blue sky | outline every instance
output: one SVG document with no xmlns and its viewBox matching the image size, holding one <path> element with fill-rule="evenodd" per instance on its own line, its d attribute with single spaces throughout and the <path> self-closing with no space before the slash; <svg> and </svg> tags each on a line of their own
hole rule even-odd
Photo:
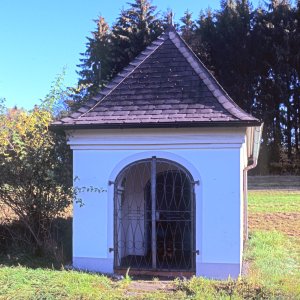
<svg viewBox="0 0 300 300">
<path fill-rule="evenodd" d="M 7 106 L 11 107 L 15 105 L 29 109 L 47 94 L 56 75 L 61 73 L 65 65 L 66 71 L 65 86 L 74 86 L 77 82 L 76 66 L 79 62 L 80 53 L 85 51 L 86 38 L 95 27 L 94 19 L 101 14 L 111 25 L 115 20 L 122 7 L 126 7 L 128 1 L 118 0 L 88 0 L 84 1 L 76 0 L 0 0 L 0 98 L 4 97 L 7 101 Z M 186 9 L 190 10 L 196 18 L 202 8 L 204 10 L 209 6 L 214 9 L 219 9 L 220 0 L 153 0 L 153 4 L 162 12 L 170 8 L 174 11 L 176 21 L 180 18 Z M 259 1 L 255 0 L 251 2 L 255 4 Z"/>
</svg>

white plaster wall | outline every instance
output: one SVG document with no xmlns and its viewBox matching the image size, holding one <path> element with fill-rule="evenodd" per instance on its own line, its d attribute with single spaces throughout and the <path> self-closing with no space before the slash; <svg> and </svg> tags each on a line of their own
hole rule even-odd
<svg viewBox="0 0 300 300">
<path fill-rule="evenodd" d="M 81 207 L 74 205 L 73 250 L 73 256 L 79 258 L 89 258 L 110 259 L 110 266 L 107 270 L 112 270 L 112 264 L 113 252 L 109 252 L 109 248 L 113 248 L 113 185 L 108 185 L 108 180 L 114 180 L 121 169 L 129 163 L 139 159 L 148 158 L 155 156 L 177 161 L 190 171 L 195 180 L 199 180 L 200 184 L 195 186 L 196 202 L 196 248 L 201 254 L 196 256 L 197 266 L 203 264 L 240 264 L 242 251 L 242 188 L 243 148 L 245 141 L 245 129 L 209 129 L 165 130 L 115 131 L 92 131 L 88 132 L 82 131 L 71 133 L 69 142 L 74 152 L 74 176 L 78 176 L 80 180 L 74 183 L 80 186 L 93 186 L 105 188 L 107 192 L 99 194 L 95 193 L 84 193 L 80 195 L 85 205 Z M 202 272 L 197 270 L 197 274 Z"/>
<path fill-rule="evenodd" d="M 244 241 L 243 243 L 244 237 L 244 167 L 245 169 L 247 163 L 247 159 L 244 159 L 248 156 L 245 156 L 246 152 L 246 144 L 244 143 L 240 149 L 240 171 L 239 169 L 240 175 L 240 221 L 241 225 L 240 226 L 240 241 L 241 239 L 240 248 L 240 256 L 241 262 L 242 264 L 242 260 Z"/>
</svg>

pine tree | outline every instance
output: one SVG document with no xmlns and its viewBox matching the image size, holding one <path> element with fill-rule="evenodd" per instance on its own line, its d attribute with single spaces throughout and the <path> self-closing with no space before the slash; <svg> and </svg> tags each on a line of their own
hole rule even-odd
<svg viewBox="0 0 300 300">
<path fill-rule="evenodd" d="M 180 28 L 181 35 L 184 40 L 193 48 L 194 33 L 195 31 L 196 26 L 195 23 L 192 18 L 192 13 L 188 10 L 186 10 L 183 17 L 180 20 L 183 24 Z"/>
<path fill-rule="evenodd" d="M 78 83 L 78 89 L 74 90 L 73 98 L 77 102 L 81 102 L 98 91 L 120 71 L 129 64 L 130 61 L 162 33 L 162 24 L 155 12 L 156 8 L 147 0 L 136 0 L 132 3 L 129 3 L 129 7 L 123 10 L 111 30 L 104 18 L 100 16 L 96 21 L 97 28 L 88 39 L 87 47 L 85 53 L 81 54 L 83 57 L 79 66 L 82 69 L 79 71 L 80 79 Z"/>
<path fill-rule="evenodd" d="M 240 106 L 250 112 L 252 108 L 253 91 L 251 89 L 251 83 L 253 77 L 252 70 L 252 56 L 251 51 L 253 47 L 251 44 L 251 11 L 248 1 L 231 1 L 222 1 L 222 10 L 214 14 L 214 17 L 207 17 L 199 21 L 199 28 L 198 33 L 201 34 L 202 41 L 209 45 L 211 60 L 210 62 L 215 72 L 215 75 L 231 96 Z"/>
<path fill-rule="evenodd" d="M 201 11 L 199 15 L 199 19 L 197 20 L 193 43 L 193 49 L 196 54 L 211 71 L 215 72 L 215 66 L 213 62 L 212 63 L 213 50 L 212 48 L 215 37 L 216 31 L 214 19 L 214 15 L 213 11 L 209 7 L 205 12 Z"/>
<path fill-rule="evenodd" d="M 89 37 L 85 53 L 80 54 L 85 57 L 81 59 L 80 58 L 81 64 L 77 66 L 83 68 L 77 73 L 80 75 L 80 79 L 78 85 L 84 89 L 90 94 L 94 94 L 100 88 L 105 85 L 110 78 L 112 65 L 111 62 L 110 52 L 111 48 L 111 35 L 109 27 L 107 23 L 104 18 L 101 16 L 95 21 L 97 25 L 96 31 L 92 32 L 92 37 Z"/>
<path fill-rule="evenodd" d="M 114 67 L 113 72 L 114 74 L 118 72 L 128 65 L 130 61 L 142 51 L 154 40 L 162 33 L 163 29 L 161 21 L 160 21 L 156 12 L 156 7 L 151 5 L 151 2 L 147 0 L 136 0 L 132 3 L 129 3 L 129 8 L 121 11 L 120 15 L 112 29 L 113 45 L 114 43 L 113 52 Z"/>
</svg>

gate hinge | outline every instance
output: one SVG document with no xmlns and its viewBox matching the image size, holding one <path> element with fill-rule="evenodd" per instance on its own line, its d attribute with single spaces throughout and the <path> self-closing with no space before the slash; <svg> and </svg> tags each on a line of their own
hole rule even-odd
<svg viewBox="0 0 300 300">
<path fill-rule="evenodd" d="M 200 183 L 200 181 L 198 180 L 194 181 L 192 181 L 192 184 L 195 185 L 199 185 Z"/>
<path fill-rule="evenodd" d="M 113 252 L 114 250 L 114 248 L 109 248 L 109 253 Z"/>
<path fill-rule="evenodd" d="M 113 181 L 109 180 L 108 183 L 110 185 L 114 185 L 116 183 Z"/>
<path fill-rule="evenodd" d="M 196 250 L 192 252 L 196 254 L 196 255 L 200 255 L 200 251 L 199 250 Z"/>
</svg>

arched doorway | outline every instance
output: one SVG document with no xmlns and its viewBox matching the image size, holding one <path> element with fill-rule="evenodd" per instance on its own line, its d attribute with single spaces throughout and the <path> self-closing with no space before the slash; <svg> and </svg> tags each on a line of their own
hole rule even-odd
<svg viewBox="0 0 300 300">
<path fill-rule="evenodd" d="M 194 182 L 192 176 L 185 168 L 173 161 L 153 157 L 148 159 L 137 161 L 125 167 L 119 174 L 115 182 L 114 207 L 114 270 L 123 270 L 127 269 L 145 271 L 166 271 L 195 272 L 195 209 Z"/>
</svg>

